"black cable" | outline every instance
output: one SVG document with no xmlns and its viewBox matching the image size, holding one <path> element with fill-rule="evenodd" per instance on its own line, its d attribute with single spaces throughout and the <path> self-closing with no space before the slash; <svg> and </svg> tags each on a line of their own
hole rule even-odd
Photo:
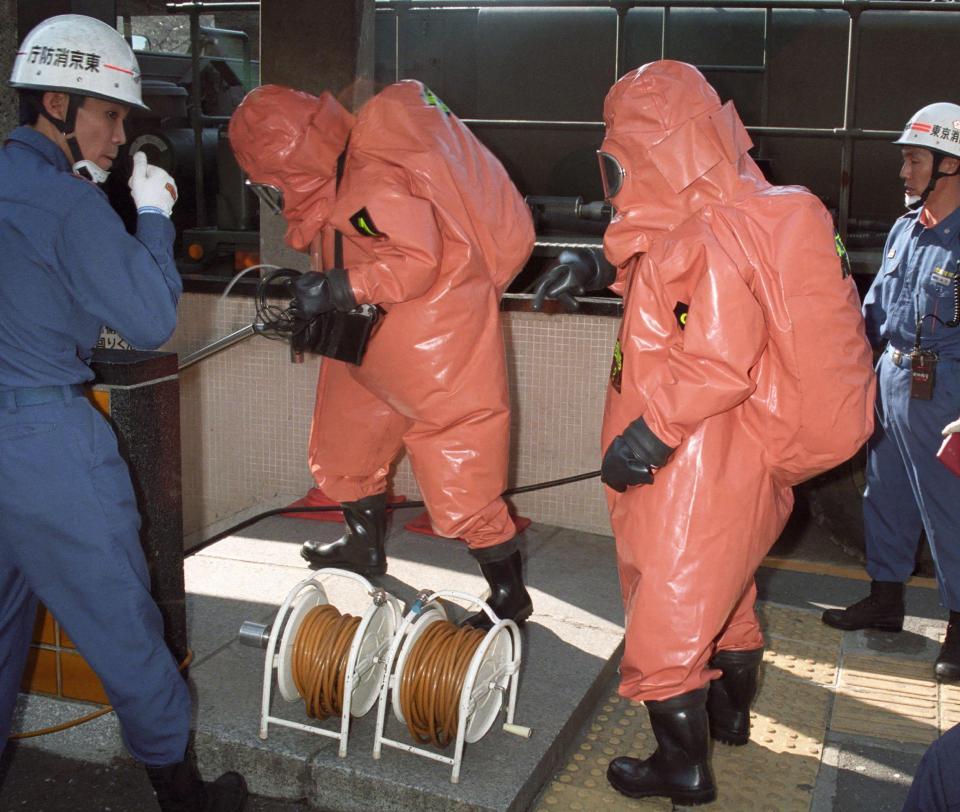
<svg viewBox="0 0 960 812">
<path fill-rule="evenodd" d="M 306 322 L 291 303 L 284 307 L 269 302 L 267 298 L 272 285 L 282 284 L 287 292 L 292 281 L 301 275 L 300 271 L 287 268 L 280 268 L 272 271 L 263 277 L 259 283 L 254 299 L 256 315 L 257 333 L 269 339 L 289 341 L 292 336 L 306 328 Z"/>
<path fill-rule="evenodd" d="M 342 511 L 340 504 L 328 506 L 289 506 L 267 510 L 240 522 L 218 533 L 189 550 L 186 556 L 192 555 L 246 527 L 263 519 L 287 513 L 314 513 Z M 572 476 L 506 490 L 502 495 L 504 497 L 537 491 L 598 477 L 601 470 L 597 470 Z M 407 509 L 425 508 L 425 502 L 418 501 L 406 501 L 387 505 L 387 511 Z"/>
</svg>

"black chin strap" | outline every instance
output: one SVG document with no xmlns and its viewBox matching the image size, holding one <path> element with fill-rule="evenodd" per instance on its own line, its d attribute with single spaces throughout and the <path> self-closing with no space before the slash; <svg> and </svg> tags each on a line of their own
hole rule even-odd
<svg viewBox="0 0 960 812">
<path fill-rule="evenodd" d="M 51 115 L 41 103 L 39 113 L 45 118 L 60 132 L 64 135 L 72 156 L 74 164 L 81 163 L 84 159 L 75 135 L 77 112 L 80 106 L 79 97 L 73 94 L 68 94 L 68 105 L 66 119 L 62 120 Z"/>
<path fill-rule="evenodd" d="M 953 176 L 957 174 L 957 170 L 951 173 L 940 172 L 940 167 L 944 159 L 951 156 L 930 150 L 933 157 L 932 171 L 930 180 L 916 203 L 910 206 L 910 210 L 914 210 L 924 205 L 926 200 L 935 187 L 940 178 Z"/>
</svg>

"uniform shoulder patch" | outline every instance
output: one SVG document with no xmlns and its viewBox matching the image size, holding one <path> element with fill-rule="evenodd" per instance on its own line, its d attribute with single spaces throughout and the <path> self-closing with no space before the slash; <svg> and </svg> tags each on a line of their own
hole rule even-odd
<svg viewBox="0 0 960 812">
<path fill-rule="evenodd" d="M 680 329 L 684 330 L 686 324 L 689 308 L 688 304 L 681 302 L 677 302 L 673 311 Z"/>
<path fill-rule="evenodd" d="M 853 272 L 849 256 L 841 237 L 839 233 L 835 232 L 835 249 L 838 256 L 840 258 L 843 278 L 851 276 Z"/>
<path fill-rule="evenodd" d="M 422 96 L 426 105 L 435 107 L 443 113 L 447 114 L 451 113 L 449 107 L 441 100 L 427 87 L 423 85 Z"/>
<path fill-rule="evenodd" d="M 363 207 L 349 218 L 349 222 L 353 225 L 357 232 L 364 236 L 375 237 L 385 237 L 376 227 L 368 211 Z"/>
</svg>

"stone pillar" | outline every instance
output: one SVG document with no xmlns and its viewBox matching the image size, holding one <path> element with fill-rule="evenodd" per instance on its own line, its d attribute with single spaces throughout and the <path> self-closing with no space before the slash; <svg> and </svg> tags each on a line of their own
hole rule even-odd
<svg viewBox="0 0 960 812">
<path fill-rule="evenodd" d="M 90 364 L 97 376 L 92 391 L 93 399 L 110 420 L 118 437 L 121 454 L 128 464 L 142 520 L 140 538 L 151 576 L 152 594 L 164 618 L 166 642 L 179 662 L 183 660 L 187 650 L 183 552 L 178 360 L 174 353 L 131 350 L 97 349 Z"/>
<path fill-rule="evenodd" d="M 316 0 L 261 0 L 261 80 L 263 84 L 281 84 L 317 95 L 328 89 L 348 109 L 356 111 L 372 93 L 374 64 L 374 0 L 324 0 L 320 14 Z M 310 268 L 309 255 L 290 250 L 283 242 L 286 226 L 284 218 L 264 212 L 261 216 L 261 261 L 306 270 Z"/>
</svg>

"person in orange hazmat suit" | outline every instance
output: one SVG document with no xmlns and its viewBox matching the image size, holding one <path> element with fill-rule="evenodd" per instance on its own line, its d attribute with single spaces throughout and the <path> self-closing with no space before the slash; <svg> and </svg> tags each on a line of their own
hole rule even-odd
<svg viewBox="0 0 960 812">
<path fill-rule="evenodd" d="M 532 602 L 524 585 L 516 529 L 501 494 L 506 488 L 509 435 L 508 387 L 499 311 L 501 294 L 531 254 L 534 238 L 531 213 L 500 163 L 427 87 L 411 80 L 394 83 L 368 101 L 354 118 L 327 92 L 318 97 L 275 85 L 252 90 L 233 114 L 228 131 L 237 160 L 253 182 L 270 186 L 288 224 L 286 240 L 294 249 L 311 252 L 315 269 L 294 281 L 299 308 L 309 317 L 335 309 L 347 311 L 368 302 L 386 311 L 360 365 L 323 359 L 309 444 L 309 462 L 318 489 L 343 505 L 347 534 L 333 544 L 305 543 L 302 553 L 314 567 L 337 566 L 370 575 L 385 573 L 386 495 L 388 467 L 405 448 L 435 528 L 440 535 L 465 539 L 493 593 L 489 603 L 498 616 L 522 622 L 532 613 Z M 481 612 L 468 620 L 482 626 L 489 622 Z M 342 266 L 337 259 L 337 241 L 342 245 Z"/>
<path fill-rule="evenodd" d="M 695 67 L 661 60 L 628 73 L 613 86 L 604 103 L 606 133 L 599 155 L 605 195 L 615 211 L 604 238 L 604 259 L 573 251 L 537 281 L 535 304 L 608 285 L 624 296 L 624 316 L 615 348 L 602 432 L 602 479 L 606 484 L 626 617 L 620 694 L 646 703 L 658 747 L 647 760 L 619 756 L 608 765 L 608 780 L 618 791 L 633 797 L 665 795 L 677 803 L 707 803 L 717 796 L 708 756 L 709 737 L 738 746 L 749 740 L 749 708 L 755 693 L 764 642 L 755 612 L 755 571 L 783 528 L 793 505 L 792 486 L 851 457 L 871 433 L 874 390 L 872 367 L 854 283 L 841 259 L 844 252 L 825 207 L 805 188 L 770 186 L 747 152 L 752 143 L 731 102 L 724 104 Z"/>
</svg>

